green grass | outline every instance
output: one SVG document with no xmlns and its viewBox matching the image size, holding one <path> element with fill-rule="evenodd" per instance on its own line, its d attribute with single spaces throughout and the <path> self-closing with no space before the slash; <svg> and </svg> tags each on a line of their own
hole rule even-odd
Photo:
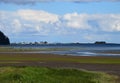
<svg viewBox="0 0 120 83">
<path fill-rule="evenodd" d="M 24 52 L 29 51 L 66 51 L 74 49 L 75 48 L 70 47 L 72 48 L 66 48 L 68 47 L 64 48 L 20 48 L 6 47 L 0 47 L 0 52 L 22 52 L 26 51 Z M 77 48 L 76 47 L 76 49 L 77 49 Z"/>
<path fill-rule="evenodd" d="M 99 73 L 82 70 L 70 69 L 55 69 L 49 68 L 33 67 L 0 67 L 0 83 L 115 83 L 115 81 L 116 77 L 108 75 L 108 74 L 103 73 Z"/>
<path fill-rule="evenodd" d="M 90 63 L 105 64 L 120 64 L 120 58 L 118 57 L 83 57 L 73 56 L 75 57 L 69 56 L 56 55 L 50 54 L 19 54 L 21 53 L 14 54 L 10 53 L 12 54 L 8 53 L 10 54 L 0 54 L 0 64 L 5 63 L 10 63 L 15 62 L 13 63 L 17 62 L 15 63 L 20 62 L 26 61 L 41 62 L 50 62 L 52 61 L 55 62 L 53 61 L 58 62 L 69 62 L 84 63 Z"/>
</svg>

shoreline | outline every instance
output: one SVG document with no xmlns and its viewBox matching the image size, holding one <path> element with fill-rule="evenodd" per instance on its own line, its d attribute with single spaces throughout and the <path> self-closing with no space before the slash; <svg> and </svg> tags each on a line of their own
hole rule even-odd
<svg viewBox="0 0 120 83">
<path fill-rule="evenodd" d="M 53 55 L 66 56 L 76 56 L 74 57 L 80 56 L 93 57 L 118 57 L 119 58 L 120 57 L 120 53 L 116 53 L 118 54 L 111 52 L 112 53 L 108 52 L 107 53 L 105 52 L 101 52 L 103 53 L 93 55 L 92 53 L 92 55 L 86 54 L 81 55 L 83 54 L 68 54 L 56 53 L 54 53 L 59 51 L 27 51 L 19 52 L 21 51 L 17 52 L 0 52 L 0 54 L 12 54 L 10 53 L 15 54 L 48 54 Z M 83 52 L 82 51 L 82 53 L 83 53 Z M 85 53 L 86 53 L 86 52 L 85 51 Z"/>
</svg>

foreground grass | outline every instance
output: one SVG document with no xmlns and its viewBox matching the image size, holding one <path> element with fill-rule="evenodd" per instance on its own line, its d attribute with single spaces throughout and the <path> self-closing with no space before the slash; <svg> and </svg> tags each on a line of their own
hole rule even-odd
<svg viewBox="0 0 120 83">
<path fill-rule="evenodd" d="M 0 70 L 0 83 L 115 83 L 115 77 L 113 76 L 108 75 L 104 73 L 98 73 L 87 71 L 72 69 L 56 69 L 48 68 L 32 67 L 1 67 Z"/>
</svg>

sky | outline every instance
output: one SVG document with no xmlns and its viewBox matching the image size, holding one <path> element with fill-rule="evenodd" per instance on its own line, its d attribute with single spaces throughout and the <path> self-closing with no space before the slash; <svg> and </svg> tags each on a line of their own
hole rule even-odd
<svg viewBox="0 0 120 83">
<path fill-rule="evenodd" d="M 84 43 L 92 43 L 96 41 L 105 41 L 111 43 L 120 43 L 120 0 L 0 0 L 0 30 L 6 34 L 10 39 L 11 43 L 18 42 L 33 42 L 37 41 L 38 42 L 43 41 L 47 41 L 51 43 L 73 43 L 77 42 Z"/>
</svg>

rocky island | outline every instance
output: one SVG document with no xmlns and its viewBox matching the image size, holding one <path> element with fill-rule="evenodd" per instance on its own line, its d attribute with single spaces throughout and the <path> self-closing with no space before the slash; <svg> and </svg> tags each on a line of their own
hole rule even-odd
<svg viewBox="0 0 120 83">
<path fill-rule="evenodd" d="M 9 39 L 4 33 L 0 31 L 0 45 L 10 45 L 10 43 Z"/>
</svg>

